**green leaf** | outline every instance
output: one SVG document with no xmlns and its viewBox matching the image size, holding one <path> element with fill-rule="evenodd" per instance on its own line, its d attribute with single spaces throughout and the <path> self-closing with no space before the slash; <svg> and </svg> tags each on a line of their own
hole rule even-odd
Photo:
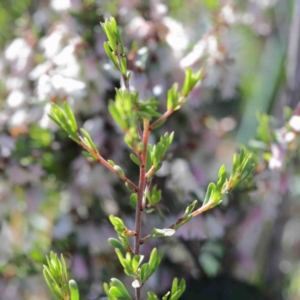
<svg viewBox="0 0 300 300">
<path fill-rule="evenodd" d="M 198 201 L 196 200 L 194 200 L 192 204 L 191 204 L 187 207 L 183 216 L 183 218 L 187 217 L 191 214 L 194 209 L 196 204 Z"/>
<path fill-rule="evenodd" d="M 172 294 L 176 293 L 178 286 L 178 279 L 176 278 L 174 278 L 172 285 L 171 294 L 174 295 Z"/>
<path fill-rule="evenodd" d="M 139 166 L 141 166 L 141 163 L 139 159 L 135 154 L 131 153 L 130 154 L 130 158 L 133 162 Z"/>
<path fill-rule="evenodd" d="M 46 266 L 42 266 L 44 267 L 43 274 L 46 282 L 52 293 L 58 297 L 62 297 L 62 293 L 59 288 L 57 283 L 55 282 L 55 278 L 54 278 L 49 270 Z"/>
<path fill-rule="evenodd" d="M 176 83 L 174 83 L 171 89 L 169 89 L 167 96 L 167 110 L 175 110 L 175 108 L 177 108 L 179 98 L 178 89 L 178 84 Z"/>
<path fill-rule="evenodd" d="M 103 286 L 103 288 L 109 300 L 118 300 L 118 298 L 114 296 L 109 293 L 109 285 L 106 283 L 104 283 Z"/>
<path fill-rule="evenodd" d="M 96 151 L 98 151 L 96 146 L 90 136 L 88 132 L 83 128 L 80 129 L 80 130 L 84 136 L 86 138 L 84 139 L 86 143 L 87 143 L 89 147 Z"/>
<path fill-rule="evenodd" d="M 82 151 L 82 154 L 89 159 L 96 160 L 97 160 L 97 158 L 93 156 L 93 155 L 86 151 Z"/>
<path fill-rule="evenodd" d="M 113 166 L 113 167 L 121 177 L 125 177 L 125 174 L 123 170 L 120 166 L 116 165 Z"/>
<path fill-rule="evenodd" d="M 50 114 L 48 114 L 48 117 L 60 127 L 62 127 L 60 123 L 59 119 L 58 119 L 54 116 Z"/>
<path fill-rule="evenodd" d="M 127 61 L 125 57 L 123 57 L 119 60 L 121 61 L 121 70 L 120 70 L 122 74 L 126 75 L 127 73 Z"/>
<path fill-rule="evenodd" d="M 157 258 L 157 249 L 155 248 L 154 247 L 151 253 L 149 261 L 149 265 L 151 269 L 155 266 Z"/>
<path fill-rule="evenodd" d="M 111 245 L 113 247 L 119 249 L 123 251 L 126 251 L 127 250 L 123 244 L 118 240 L 114 238 L 109 238 L 108 241 Z"/>
<path fill-rule="evenodd" d="M 76 120 L 72 111 L 69 105 L 65 102 L 64 103 L 64 108 L 69 118 L 70 122 L 70 124 L 74 132 L 77 130 L 77 125 Z"/>
<path fill-rule="evenodd" d="M 148 296 L 147 300 L 159 300 L 159 298 L 157 298 L 157 296 L 152 292 L 148 292 Z"/>
<path fill-rule="evenodd" d="M 181 296 L 182 292 L 180 289 L 178 290 L 173 294 L 172 295 L 170 299 L 171 300 L 176 300 Z"/>
<path fill-rule="evenodd" d="M 135 255 L 132 260 L 132 267 L 134 271 L 138 271 L 137 270 L 141 262 L 143 261 L 144 257 L 143 255 Z"/>
<path fill-rule="evenodd" d="M 47 265 L 43 265 L 43 272 L 45 280 L 49 288 L 52 292 L 55 295 L 59 298 L 62 298 L 62 295 L 69 295 L 69 290 L 67 282 L 68 282 L 68 278 L 67 274 L 66 265 L 63 257 L 61 254 L 61 258 L 60 261 L 58 257 L 55 253 L 51 252 L 49 258 L 47 255 L 46 257 Z"/>
<path fill-rule="evenodd" d="M 112 215 L 111 214 L 109 218 L 115 229 L 117 233 L 122 233 L 126 228 L 126 227 L 121 219 Z"/>
<path fill-rule="evenodd" d="M 71 298 L 70 300 L 80 300 L 78 287 L 76 283 L 72 278 L 69 282 L 69 286 Z"/>
<path fill-rule="evenodd" d="M 122 292 L 116 287 L 114 286 L 110 288 L 109 291 L 110 294 L 117 297 L 117 298 L 122 297 L 123 297 L 123 296 Z"/>
<path fill-rule="evenodd" d="M 113 168 L 115 165 L 115 163 L 111 160 L 107 160 L 107 161 Z"/>
<path fill-rule="evenodd" d="M 131 300 L 131 297 L 127 290 L 121 281 L 115 278 L 112 278 L 111 281 L 113 285 L 113 287 L 114 287 L 120 292 L 122 297 L 126 300 Z M 110 292 L 111 294 L 111 291 Z"/>
<path fill-rule="evenodd" d="M 186 70 L 185 68 L 185 79 L 181 94 L 186 97 L 192 90 L 197 83 L 201 78 L 202 76 L 202 72 L 201 70 L 198 72 L 194 74 L 193 75 L 193 71 L 191 69 L 187 68 Z"/>
<path fill-rule="evenodd" d="M 211 199 L 212 195 L 214 192 L 216 188 L 216 185 L 214 183 L 210 183 L 207 189 L 206 195 L 203 203 L 203 206 L 207 204 L 208 204 Z"/>
<path fill-rule="evenodd" d="M 133 193 L 132 195 L 131 193 L 130 201 L 134 208 L 136 208 L 137 198 L 137 193 Z"/>
</svg>

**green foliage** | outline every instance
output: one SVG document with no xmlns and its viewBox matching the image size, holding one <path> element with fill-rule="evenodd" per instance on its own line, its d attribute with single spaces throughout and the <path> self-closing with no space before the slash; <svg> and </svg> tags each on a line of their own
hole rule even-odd
<svg viewBox="0 0 300 300">
<path fill-rule="evenodd" d="M 187 68 L 185 71 L 185 79 L 181 93 L 182 95 L 187 96 L 192 90 L 202 77 L 202 71 L 196 72 L 198 73 L 193 74 L 193 72 L 191 69 Z"/>
<path fill-rule="evenodd" d="M 107 283 L 104 283 L 104 290 L 109 300 L 118 300 L 116 299 L 125 300 L 130 300 L 132 299 L 130 295 L 125 287 L 121 281 L 115 278 L 112 278 L 109 287 Z"/>
<path fill-rule="evenodd" d="M 203 206 L 209 206 L 209 208 L 213 208 L 221 203 L 223 197 L 228 193 L 234 190 L 253 170 L 254 166 L 252 162 L 252 154 L 250 153 L 245 154 L 245 151 L 242 149 L 239 155 L 235 154 L 233 160 L 233 164 L 232 171 L 229 177 L 227 176 L 226 169 L 224 165 L 221 167 L 219 171 L 217 184 L 213 183 L 209 183 L 207 190 L 203 203 Z"/>
<path fill-rule="evenodd" d="M 64 110 L 59 107 L 58 105 L 54 104 L 52 104 L 51 113 L 49 114 L 49 118 L 65 131 L 67 132 L 71 139 L 72 139 L 77 142 L 79 141 L 79 137 L 77 131 L 77 126 L 75 118 L 68 104 L 64 102 Z"/>
<path fill-rule="evenodd" d="M 161 299 L 164 300 L 176 300 L 180 298 L 180 297 L 183 293 L 184 292 L 186 287 L 185 281 L 183 278 L 180 282 L 178 286 L 178 279 L 176 278 L 173 280 L 171 292 L 169 292 Z"/>
<path fill-rule="evenodd" d="M 126 275 L 134 278 L 132 285 L 138 295 L 143 285 L 154 273 L 158 268 L 163 256 L 162 252 L 158 252 L 156 248 L 153 249 L 148 262 L 142 264 L 144 257 L 139 251 L 139 245 L 148 241 L 152 238 L 167 237 L 174 235 L 177 229 L 187 223 L 194 217 L 221 203 L 223 197 L 237 187 L 253 170 L 252 153 L 247 153 L 242 149 L 239 155 L 234 155 L 233 164 L 231 175 L 227 175 L 225 165 L 220 168 L 217 183 L 209 183 L 202 207 L 195 210 L 197 199 L 187 207 L 182 217 L 169 227 L 161 229 L 153 228 L 148 236 L 140 238 L 141 212 L 152 212 L 156 204 L 161 200 L 162 194 L 155 184 L 151 189 L 152 176 L 162 167 L 162 161 L 174 138 L 174 132 L 162 135 L 157 144 L 153 146 L 149 143 L 149 136 L 152 130 L 163 124 L 172 112 L 179 109 L 186 101 L 189 94 L 203 76 L 201 71 L 195 73 L 190 69 L 185 70 L 185 79 L 181 92 L 178 91 L 178 84 L 174 83 L 167 95 L 167 111 L 162 115 L 157 111 L 159 102 L 152 98 L 145 100 L 140 99 L 138 94 L 129 90 L 129 83 L 130 75 L 127 69 L 127 61 L 123 44 L 115 19 L 112 18 L 101 24 L 103 29 L 106 34 L 108 41 L 104 43 L 104 49 L 109 59 L 120 72 L 124 82 L 124 88 L 116 90 L 115 100 L 110 100 L 108 108 L 113 119 L 124 132 L 126 144 L 134 151 L 128 156 L 140 169 L 140 178 L 138 187 L 127 178 L 123 169 L 112 160 L 104 160 L 99 154 L 96 146 L 88 132 L 82 128 L 78 130 L 77 122 L 71 109 L 67 103 L 63 104 L 63 109 L 53 103 L 49 117 L 59 126 L 76 142 L 86 150 L 83 154 L 87 157 L 98 161 L 124 181 L 128 189 L 134 190 L 130 197 L 130 202 L 136 210 L 136 226 L 134 231 L 127 228 L 121 218 L 111 215 L 109 218 L 119 238 L 109 238 L 109 243 L 113 247 Z M 50 253 L 50 259 L 47 258 L 48 267 L 44 266 L 44 275 L 50 288 L 56 296 L 61 298 L 65 295 L 71 295 L 71 300 L 79 299 L 76 283 L 71 280 L 67 285 L 67 275 L 63 258 L 59 261 L 56 255 Z M 110 300 L 123 299 L 127 300 L 132 299 L 128 291 L 120 280 L 112 278 L 110 284 L 104 284 L 104 290 Z M 185 281 L 174 278 L 171 290 L 161 299 L 166 300 L 178 300 L 185 290 Z M 268 123 L 264 120 L 263 124 L 259 132 L 260 138 L 265 138 Z M 158 299 L 154 293 L 148 291 L 148 300 Z M 134 238 L 134 251 L 130 245 L 130 239 Z M 151 124 L 153 118 L 158 118 Z M 140 300 L 140 295 L 135 298 Z"/>
<path fill-rule="evenodd" d="M 153 206 L 157 204 L 161 199 L 161 190 L 157 190 L 157 186 L 155 184 L 150 192 L 150 190 L 147 190 L 146 195 L 146 197 L 149 203 L 149 205 Z"/>
<path fill-rule="evenodd" d="M 157 269 L 161 261 L 163 256 L 162 252 L 160 252 L 158 253 L 156 248 L 154 248 L 151 253 L 149 260 L 149 262 L 142 265 L 140 269 L 139 280 L 141 284 L 142 284 L 148 280 L 151 276 Z"/>
<path fill-rule="evenodd" d="M 125 249 L 126 249 L 127 252 L 129 248 L 130 250 L 130 244 L 128 239 L 128 235 L 132 235 L 132 231 L 128 230 L 121 219 L 117 217 L 111 215 L 109 218 L 119 238 L 120 242 L 117 247 L 115 246 L 116 244 L 114 241 L 112 245 L 111 241 L 110 244 L 114 247 L 122 250 Z"/>
<path fill-rule="evenodd" d="M 173 140 L 174 134 L 174 132 L 170 133 L 172 134 L 165 133 L 165 135 L 161 137 L 159 142 L 150 150 L 152 150 L 150 153 L 151 162 L 154 167 L 157 168 L 159 164 L 162 160 L 167 151 L 171 144 Z"/>
<path fill-rule="evenodd" d="M 61 255 L 60 261 L 55 253 L 51 252 L 50 257 L 46 257 L 47 263 L 44 267 L 43 274 L 48 286 L 55 296 L 60 300 L 79 300 L 79 293 L 78 288 L 76 282 L 72 279 L 68 281 L 68 277 L 67 272 L 65 261 L 63 255 Z"/>
</svg>

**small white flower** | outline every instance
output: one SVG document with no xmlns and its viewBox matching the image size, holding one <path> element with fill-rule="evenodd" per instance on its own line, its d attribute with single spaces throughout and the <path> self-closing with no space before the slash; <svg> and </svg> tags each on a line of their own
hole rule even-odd
<svg viewBox="0 0 300 300">
<path fill-rule="evenodd" d="M 294 131 L 299 132 L 300 132 L 300 116 L 295 115 L 293 116 L 292 117 L 289 122 L 289 124 L 292 128 Z"/>
<path fill-rule="evenodd" d="M 269 162 L 269 168 L 273 170 L 274 169 L 281 169 L 283 166 L 285 158 L 285 149 L 283 149 L 283 147 L 278 144 L 271 144 L 271 149 L 272 157 Z"/>
</svg>

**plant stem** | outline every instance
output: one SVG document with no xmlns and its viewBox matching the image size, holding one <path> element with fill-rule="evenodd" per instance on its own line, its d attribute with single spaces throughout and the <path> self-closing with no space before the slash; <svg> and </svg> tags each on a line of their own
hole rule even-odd
<svg viewBox="0 0 300 300">
<path fill-rule="evenodd" d="M 192 213 L 191 215 L 194 217 L 198 215 L 203 213 L 204 212 L 210 209 L 214 206 L 214 203 L 207 203 L 207 204 L 201 207 Z"/>
<path fill-rule="evenodd" d="M 172 108 L 170 109 L 169 109 L 160 117 L 152 124 L 150 125 L 149 130 L 151 131 L 158 125 L 166 120 L 174 111 L 178 109 L 177 107 L 175 110 Z M 189 95 L 182 95 L 178 103 L 179 108 L 180 107 L 185 103 L 188 96 Z"/>
<path fill-rule="evenodd" d="M 213 204 L 214 203 L 209 203 L 201 207 L 200 208 L 189 215 L 190 216 L 194 217 L 212 208 Z M 176 225 L 180 225 L 184 219 L 181 217 L 174 223 L 169 226 L 164 228 L 165 229 L 174 229 L 178 226 Z M 151 237 L 150 233 L 149 235 L 145 236 L 144 238 L 140 239 L 140 245 L 141 245 L 147 242 Z"/>
<path fill-rule="evenodd" d="M 135 229 L 136 235 L 134 241 L 134 254 L 136 255 L 140 254 L 140 247 L 141 225 L 141 216 L 143 209 L 143 203 L 144 191 L 146 183 L 146 168 L 147 152 L 147 148 L 149 136 L 149 121 L 148 119 L 144 119 L 143 138 L 143 150 L 141 156 L 141 161 L 139 181 L 138 192 L 138 196 L 136 208 L 135 225 Z M 135 293 L 136 300 L 140 300 L 140 293 L 141 289 L 140 288 L 136 288 Z"/>
<path fill-rule="evenodd" d="M 112 172 L 116 174 L 119 177 L 126 183 L 133 188 L 136 192 L 138 191 L 138 187 L 131 181 L 125 176 L 120 175 L 106 160 L 102 157 L 98 151 L 92 149 L 81 140 L 78 143 L 91 154 L 95 156 L 98 162 L 105 166 L 107 168 Z"/>
<path fill-rule="evenodd" d="M 171 109 L 169 110 L 168 110 L 160 117 L 152 124 L 150 125 L 149 130 L 152 131 L 156 126 L 162 122 L 164 122 L 173 112 L 173 110 Z"/>
<path fill-rule="evenodd" d="M 129 91 L 130 90 L 128 77 L 126 75 L 122 74 L 122 77 L 125 89 L 127 89 Z"/>
</svg>

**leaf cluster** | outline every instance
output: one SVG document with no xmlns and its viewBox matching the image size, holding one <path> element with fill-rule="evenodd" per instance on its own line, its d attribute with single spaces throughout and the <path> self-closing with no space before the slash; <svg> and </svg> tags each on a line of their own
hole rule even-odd
<svg viewBox="0 0 300 300">
<path fill-rule="evenodd" d="M 121 219 L 112 215 L 109 218 L 118 236 L 119 240 L 112 238 L 109 239 L 109 243 L 115 248 L 123 251 L 127 251 L 132 252 L 128 238 L 128 236 L 136 235 L 134 234 L 136 233 L 132 231 L 127 228 L 124 223 Z"/>
<path fill-rule="evenodd" d="M 44 270 L 43 271 L 44 277 L 48 286 L 54 295 L 60 300 L 79 300 L 79 293 L 78 288 L 76 282 L 72 279 L 68 281 L 68 276 L 65 261 L 62 254 L 59 260 L 57 254 L 51 252 L 49 257 L 46 255 L 47 265 L 43 266 Z"/>
<path fill-rule="evenodd" d="M 176 277 L 173 281 L 171 291 L 170 291 L 164 296 L 163 296 L 162 300 L 176 300 L 180 298 L 184 291 L 186 287 L 186 285 L 184 279 L 182 279 L 178 286 L 178 280 Z M 147 300 L 158 300 L 159 298 L 152 292 L 148 292 L 148 296 Z"/>
<path fill-rule="evenodd" d="M 226 172 L 226 168 L 225 165 L 222 165 L 219 171 L 217 183 L 210 183 L 207 189 L 207 191 L 203 202 L 203 206 L 208 206 L 209 209 L 214 207 L 218 205 L 222 202 L 222 198 L 228 193 L 232 191 L 253 171 L 254 165 L 252 162 L 252 153 L 245 153 L 245 149 L 242 149 L 239 155 L 234 154 L 233 161 L 233 165 L 231 173 L 229 177 Z"/>
<path fill-rule="evenodd" d="M 116 21 L 112 16 L 110 19 L 106 19 L 104 23 L 100 23 L 108 39 L 108 41 L 104 43 L 104 49 L 107 55 L 112 62 L 115 66 L 128 81 L 130 77 L 130 76 L 128 72 L 127 71 L 127 62 L 122 41 Z"/>
</svg>

